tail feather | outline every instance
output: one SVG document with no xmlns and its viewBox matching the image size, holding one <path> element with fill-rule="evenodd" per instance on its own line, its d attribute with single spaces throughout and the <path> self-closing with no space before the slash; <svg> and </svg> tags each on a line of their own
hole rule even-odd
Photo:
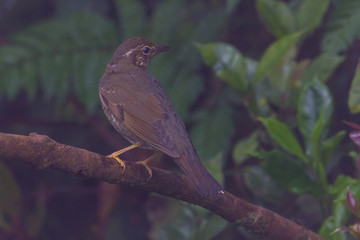
<svg viewBox="0 0 360 240">
<path fill-rule="evenodd" d="M 201 195 L 206 196 L 213 196 L 223 192 L 223 188 L 221 186 L 212 176 L 202 164 L 198 156 L 192 146 L 190 148 L 186 149 L 180 157 L 175 159 L 175 161 L 182 170 L 190 179 L 196 189 Z"/>
</svg>

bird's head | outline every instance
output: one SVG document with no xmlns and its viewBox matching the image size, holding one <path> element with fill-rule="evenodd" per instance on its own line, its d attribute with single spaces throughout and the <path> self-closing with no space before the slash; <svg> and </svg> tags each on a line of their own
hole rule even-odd
<svg viewBox="0 0 360 240">
<path fill-rule="evenodd" d="M 153 56 L 161 52 L 171 50 L 171 47 L 167 46 L 160 46 L 153 43 L 145 39 L 139 38 L 131 38 L 120 45 L 115 52 L 113 57 L 112 62 L 115 63 L 120 60 L 129 61 L 138 66 L 142 67 L 146 67 Z"/>
</svg>

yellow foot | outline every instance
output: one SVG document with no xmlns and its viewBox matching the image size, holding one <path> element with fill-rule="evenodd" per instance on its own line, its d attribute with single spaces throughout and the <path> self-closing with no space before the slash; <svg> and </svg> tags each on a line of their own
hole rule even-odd
<svg viewBox="0 0 360 240">
<path fill-rule="evenodd" d="M 120 155 L 128 151 L 137 147 L 141 146 L 141 144 L 140 143 L 136 143 L 134 144 L 133 144 L 129 146 L 119 150 L 109 155 L 109 157 L 119 156 Z"/>
<path fill-rule="evenodd" d="M 151 168 L 147 165 L 147 163 L 145 159 L 144 161 L 140 161 L 135 163 L 140 164 L 144 166 L 149 174 L 149 177 L 147 179 L 148 182 L 151 178 L 152 176 L 152 172 Z"/>
<path fill-rule="evenodd" d="M 136 162 L 138 164 L 140 164 L 144 166 L 148 172 L 149 174 L 149 176 L 147 180 L 148 182 L 151 179 L 152 175 L 152 171 L 150 167 L 149 168 L 148 163 L 156 158 L 161 155 L 161 152 L 157 152 L 159 151 L 156 152 L 151 155 L 151 156 L 146 159 L 145 160 Z"/>
<path fill-rule="evenodd" d="M 119 154 L 120 155 L 130 150 L 140 146 L 142 144 L 138 143 L 134 143 L 136 144 L 133 144 L 129 146 L 119 150 L 107 156 L 108 157 L 115 159 L 121 166 L 123 169 L 122 173 L 123 172 L 125 171 L 125 162 L 119 158 Z"/>
<path fill-rule="evenodd" d="M 109 157 L 115 159 L 121 166 L 123 168 L 122 172 L 124 172 L 126 167 L 125 162 L 118 157 L 119 156 L 114 156 L 111 154 L 106 157 Z"/>
</svg>

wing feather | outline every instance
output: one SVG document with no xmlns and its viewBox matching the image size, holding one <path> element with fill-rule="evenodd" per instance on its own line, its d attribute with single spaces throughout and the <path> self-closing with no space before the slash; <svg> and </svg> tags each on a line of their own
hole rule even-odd
<svg viewBox="0 0 360 240">
<path fill-rule="evenodd" d="M 181 154 L 177 148 L 171 135 L 166 128 L 165 122 L 168 119 L 169 115 L 165 105 L 163 104 L 162 99 L 157 97 L 153 94 L 147 94 L 141 91 L 133 91 L 121 88 L 117 83 L 107 86 L 100 86 L 100 97 L 103 104 L 106 103 L 105 107 L 108 108 L 119 121 L 123 121 L 124 125 L 134 134 L 146 142 L 153 147 L 175 158 L 180 156 Z"/>
</svg>

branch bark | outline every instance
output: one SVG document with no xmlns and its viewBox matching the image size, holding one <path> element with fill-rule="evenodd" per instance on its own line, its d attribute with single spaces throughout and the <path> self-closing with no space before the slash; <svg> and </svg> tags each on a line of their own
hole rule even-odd
<svg viewBox="0 0 360 240">
<path fill-rule="evenodd" d="M 124 173 L 117 162 L 110 158 L 82 149 L 58 143 L 47 136 L 33 133 L 28 136 L 0 133 L 0 159 L 8 161 L 22 161 L 40 169 L 54 169 L 79 176 L 93 178 L 111 183 L 118 184 L 129 185 L 142 188 L 146 190 L 201 206 L 217 214 L 227 220 L 242 226 L 251 232 L 272 239 L 298 239 L 317 240 L 322 238 L 306 228 L 288 220 L 271 211 L 249 203 L 227 192 L 215 198 L 204 198 L 195 191 L 186 176 L 155 168 L 153 168 L 153 174 L 151 179 L 147 180 L 148 174 L 145 168 L 141 165 L 127 162 Z"/>
</svg>

